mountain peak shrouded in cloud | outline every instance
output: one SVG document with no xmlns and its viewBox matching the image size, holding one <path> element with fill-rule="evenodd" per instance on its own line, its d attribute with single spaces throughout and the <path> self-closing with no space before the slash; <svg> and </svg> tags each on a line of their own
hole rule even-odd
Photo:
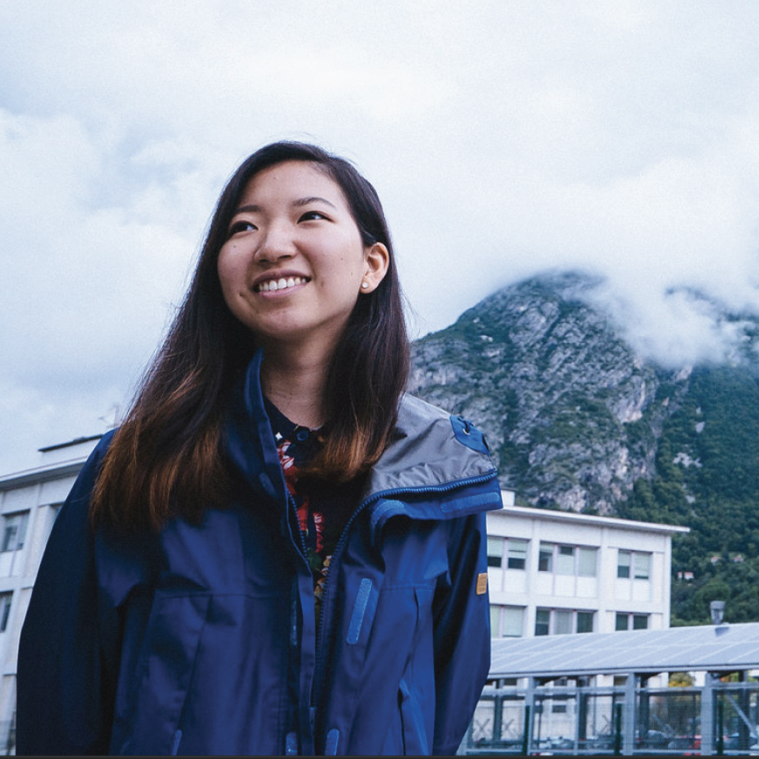
<svg viewBox="0 0 759 759">
<path fill-rule="evenodd" d="M 688 293 L 687 305 L 699 310 L 712 331 L 705 342 L 692 341 L 676 352 L 677 336 L 638 338 L 638 347 L 628 340 L 632 330 L 610 320 L 601 296 L 604 279 L 575 271 L 550 271 L 498 290 L 463 313 L 452 325 L 414 342 L 410 390 L 430 401 L 473 420 L 485 431 L 498 462 L 501 482 L 534 505 L 614 514 L 616 509 L 629 500 L 639 480 L 648 487 L 669 459 L 658 460 L 661 432 L 686 404 L 697 406 L 690 377 L 711 377 L 709 394 L 703 396 L 703 420 L 712 425 L 714 409 L 728 399 L 734 383 L 745 387 L 748 393 L 735 413 L 745 431 L 752 423 L 744 407 L 748 403 L 753 415 L 759 414 L 755 379 L 759 376 L 759 314 L 731 313 L 697 293 Z"/>
<path fill-rule="evenodd" d="M 682 369 L 698 364 L 753 364 L 759 360 L 759 292 L 755 302 L 747 302 L 744 297 L 735 301 L 724 300 L 708 291 L 685 285 L 671 286 L 660 292 L 643 292 L 633 299 L 605 275 L 597 271 L 553 268 L 539 272 L 489 295 L 483 302 L 498 294 L 528 286 L 542 286 L 568 300 L 587 304 L 623 339 L 639 360 L 646 361 L 666 369 Z"/>
<path fill-rule="evenodd" d="M 748 301 L 743 297 L 730 302 L 708 291 L 684 285 L 667 287 L 661 292 L 637 293 L 637 298 L 629 297 L 623 289 L 616 290 L 609 281 L 596 278 L 593 285 L 586 287 L 584 295 L 586 300 L 604 313 L 639 356 L 663 367 L 675 369 L 700 363 L 731 364 L 741 363 L 747 359 L 756 360 L 754 340 L 759 316 L 759 292 L 754 302 Z"/>
<path fill-rule="evenodd" d="M 753 313 L 759 303 L 759 140 L 759 5 L 741 0 L 729 3 L 601 0 L 581 4 L 501 2 L 330 3 L 318 6 L 298 0 L 262 5 L 240 0 L 212 0 L 202 3 L 132 1 L 129 5 L 33 1 L 0 4 L 0 273 L 3 297 L 0 312 L 0 428 L 0 472 L 23 468 L 38 447 L 102 431 L 102 418 L 114 404 L 124 406 L 182 297 L 219 190 L 242 158 L 266 142 L 280 138 L 311 140 L 353 160 L 377 188 L 388 215 L 415 336 L 441 329 L 495 289 L 550 269 L 591 271 L 604 280 L 591 292 L 640 350 L 679 362 L 706 355 L 717 357 L 736 329 L 736 321 L 714 319 L 714 312 Z"/>
</svg>

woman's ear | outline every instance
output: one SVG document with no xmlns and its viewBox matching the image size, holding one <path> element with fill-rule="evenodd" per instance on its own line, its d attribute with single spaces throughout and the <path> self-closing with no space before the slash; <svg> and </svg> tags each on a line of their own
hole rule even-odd
<svg viewBox="0 0 759 759">
<path fill-rule="evenodd" d="M 366 294 L 373 292 L 380 284 L 388 270 L 390 259 L 390 255 L 387 247 L 383 244 L 378 242 L 366 249 L 365 254 L 364 275 L 362 279 L 360 292 Z"/>
</svg>

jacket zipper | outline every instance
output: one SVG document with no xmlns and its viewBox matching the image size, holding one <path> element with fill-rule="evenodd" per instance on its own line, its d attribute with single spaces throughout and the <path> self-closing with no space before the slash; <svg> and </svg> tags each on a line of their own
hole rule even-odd
<svg viewBox="0 0 759 759">
<path fill-rule="evenodd" d="M 293 539 L 293 543 L 305 564 L 310 578 L 313 579 L 309 563 L 306 542 L 298 517 L 297 506 L 291 493 L 287 490 L 287 501 L 289 510 L 299 537 L 298 543 Z M 294 604 L 303 605 L 296 600 L 300 598 L 299 582 L 296 575 L 295 586 L 296 596 L 292 599 L 291 612 L 291 628 L 290 632 L 291 642 L 297 644 L 298 639 L 297 624 L 297 610 Z M 297 737 L 290 746 L 291 734 L 286 737 L 287 753 L 299 753 L 297 746 Z M 312 739 L 314 739 L 314 708 L 309 704 Z M 298 649 L 302 649 L 303 643 L 301 639 Z M 300 678 L 300 665 L 298 665 L 298 672 Z M 297 710 L 300 715 L 300 702 Z M 313 656 L 317 656 L 316 650 Z M 313 690 L 313 679 L 312 681 L 312 692 Z"/>
<path fill-rule="evenodd" d="M 324 663 L 325 637 L 327 630 L 327 619 L 325 613 L 326 605 L 333 576 L 336 575 L 340 557 L 345 545 L 352 524 L 361 512 L 368 506 L 381 498 L 391 497 L 406 494 L 441 493 L 450 492 L 469 485 L 474 485 L 490 481 L 497 475 L 494 469 L 490 474 L 477 476 L 444 485 L 400 488 L 386 490 L 375 493 L 366 498 L 351 515 L 342 532 L 332 558 L 324 587 L 318 621 L 318 642 L 314 675 L 310 701 L 312 709 L 316 709 L 317 699 L 323 687 L 323 672 L 326 671 Z"/>
<path fill-rule="evenodd" d="M 298 516 L 297 509 L 294 499 L 291 493 L 287 491 L 288 504 L 294 520 L 300 540 L 300 551 L 308 567 L 308 557 L 307 548 L 305 540 Z"/>
</svg>

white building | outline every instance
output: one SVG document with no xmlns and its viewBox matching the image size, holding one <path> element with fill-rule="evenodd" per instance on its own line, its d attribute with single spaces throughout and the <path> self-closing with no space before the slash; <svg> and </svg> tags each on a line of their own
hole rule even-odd
<svg viewBox="0 0 759 759">
<path fill-rule="evenodd" d="M 631 630 L 663 630 L 670 627 L 671 538 L 675 534 L 688 532 L 690 528 L 526 507 L 514 506 L 514 492 L 503 491 L 504 509 L 487 513 L 488 555 L 492 634 L 494 638 L 528 638 L 583 633 L 608 633 Z M 569 682 L 558 674 L 547 687 L 558 688 L 556 696 L 539 716 L 546 735 L 573 736 L 576 725 L 575 702 L 560 695 Z M 513 688 L 515 693 L 530 686 L 531 678 L 506 677 L 491 669 L 491 679 L 473 720 L 473 726 L 490 725 L 493 715 L 492 686 Z M 500 707 L 498 733 L 502 737 L 510 730 L 521 730 L 524 722 L 524 700 L 508 697 Z M 602 673 L 588 679 L 599 687 L 621 685 L 626 678 Z M 653 676 L 650 684 L 667 687 L 667 674 Z"/>
<path fill-rule="evenodd" d="M 641 629 L 665 629 L 669 627 L 670 612 L 671 539 L 674 534 L 688 532 L 690 528 L 557 511 L 515 506 L 513 492 L 503 491 L 504 509 L 488 513 L 488 554 L 492 633 L 494 637 L 515 637 Z"/>
<path fill-rule="evenodd" d="M 39 465 L 32 469 L 0 477 L 0 513 L 2 520 L 0 527 L 0 754 L 12 753 L 15 743 L 14 731 L 16 691 L 15 685 L 18 640 L 42 554 L 59 508 L 67 496 L 83 463 L 100 438 L 100 435 L 73 441 L 69 443 L 40 450 Z"/>
</svg>

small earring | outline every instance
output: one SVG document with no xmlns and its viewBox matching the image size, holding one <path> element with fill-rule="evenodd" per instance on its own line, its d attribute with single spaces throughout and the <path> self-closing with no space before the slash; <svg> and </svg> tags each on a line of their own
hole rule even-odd
<svg viewBox="0 0 759 759">
<path fill-rule="evenodd" d="M 364 281 L 361 285 L 362 289 L 366 289 L 369 287 L 369 283 L 368 283 Z"/>
</svg>

